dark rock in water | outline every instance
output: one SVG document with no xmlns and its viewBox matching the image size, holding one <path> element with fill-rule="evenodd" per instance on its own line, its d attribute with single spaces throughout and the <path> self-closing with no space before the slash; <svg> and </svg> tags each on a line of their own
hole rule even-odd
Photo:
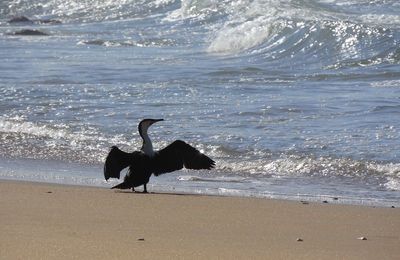
<svg viewBox="0 0 400 260">
<path fill-rule="evenodd" d="M 61 24 L 61 21 L 52 19 L 38 19 L 32 20 L 24 16 L 16 16 L 12 18 L 7 22 L 10 23 L 28 23 L 45 24 Z"/>
<path fill-rule="evenodd" d="M 61 24 L 61 21 L 52 19 L 37 19 L 39 20 L 34 20 L 34 22 L 41 24 Z"/>
<path fill-rule="evenodd" d="M 11 34 L 12 35 L 31 36 L 48 36 L 49 34 L 42 32 L 38 30 L 30 29 L 22 29 L 24 30 L 17 31 Z"/>
<path fill-rule="evenodd" d="M 7 22 L 10 23 L 33 23 L 33 21 L 28 18 L 24 16 L 16 16 L 12 18 Z"/>
</svg>

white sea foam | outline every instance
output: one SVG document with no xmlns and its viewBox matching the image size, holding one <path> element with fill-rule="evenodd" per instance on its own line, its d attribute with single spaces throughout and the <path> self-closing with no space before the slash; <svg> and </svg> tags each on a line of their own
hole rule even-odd
<svg viewBox="0 0 400 260">
<path fill-rule="evenodd" d="M 37 124 L 32 122 L 11 120 L 9 119 L 0 118 L 0 139 L 3 143 L 3 148 L 0 153 L 12 157 L 23 157 L 39 159 L 52 159 L 92 163 L 101 163 L 106 155 L 106 151 L 113 145 L 121 145 L 124 147 L 139 147 L 138 143 L 133 142 L 139 140 L 128 140 L 123 136 L 118 134 L 108 137 L 102 135 L 95 129 L 72 130 L 65 126 L 57 125 L 53 125 Z M 19 141 L 19 146 L 14 144 Z"/>
<path fill-rule="evenodd" d="M 217 30 L 211 33 L 211 42 L 207 50 L 213 53 L 236 53 L 256 46 L 267 40 L 269 36 L 279 30 L 280 11 L 277 7 L 277 3 L 273 1 L 267 1 L 268 3 L 261 1 L 233 1 L 224 4 L 223 8 L 227 9 L 229 19 L 219 28 L 214 26 Z"/>
<path fill-rule="evenodd" d="M 203 182 L 217 182 L 236 183 L 240 183 L 247 182 L 247 179 L 243 177 L 225 176 L 206 177 L 198 176 L 186 175 L 182 175 L 184 176 L 179 176 L 178 179 L 180 181 L 184 181 Z"/>
<path fill-rule="evenodd" d="M 371 87 L 382 88 L 400 88 L 400 80 L 382 80 L 374 82 L 370 83 Z"/>
<path fill-rule="evenodd" d="M 400 182 L 399 178 L 393 178 L 389 177 L 387 182 L 384 185 L 385 188 L 389 190 L 396 191 L 400 191 Z"/>
<path fill-rule="evenodd" d="M 222 29 L 218 32 L 215 38 L 210 45 L 207 50 L 210 52 L 223 53 L 234 53 L 251 48 L 260 44 L 263 42 L 273 33 L 274 25 L 272 20 L 268 18 L 263 17 L 259 17 L 251 21 L 247 21 L 238 25 L 227 25 Z"/>
<path fill-rule="evenodd" d="M 164 21 L 175 21 L 183 19 L 194 18 L 201 20 L 208 16 L 207 15 L 207 14 L 214 11 L 218 11 L 218 1 L 214 0 L 182 0 L 181 3 L 181 7 L 173 11 L 165 17 Z"/>
<path fill-rule="evenodd" d="M 27 134 L 39 137 L 50 137 L 56 139 L 65 138 L 68 134 L 68 130 L 60 128 L 59 129 L 51 128 L 45 125 L 38 125 L 33 123 L 20 120 L 11 120 L 0 118 L 0 132 L 7 133 L 12 133 Z"/>
</svg>

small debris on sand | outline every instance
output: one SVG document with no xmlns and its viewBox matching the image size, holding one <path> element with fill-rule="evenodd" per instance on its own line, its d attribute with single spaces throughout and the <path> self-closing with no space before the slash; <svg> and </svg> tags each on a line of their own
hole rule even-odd
<svg viewBox="0 0 400 260">
<path fill-rule="evenodd" d="M 143 238 L 139 238 L 136 240 L 141 241 L 145 241 L 145 239 Z"/>
<path fill-rule="evenodd" d="M 356 239 L 363 240 L 367 240 L 367 238 L 365 237 L 360 237 Z"/>
<path fill-rule="evenodd" d="M 302 242 L 304 240 L 301 238 L 297 238 L 296 241 L 298 242 Z"/>
</svg>

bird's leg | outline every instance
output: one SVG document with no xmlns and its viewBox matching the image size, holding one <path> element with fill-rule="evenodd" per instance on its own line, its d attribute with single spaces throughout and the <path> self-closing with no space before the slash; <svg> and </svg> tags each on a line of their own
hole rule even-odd
<svg viewBox="0 0 400 260">
<path fill-rule="evenodd" d="M 144 188 L 143 193 L 149 193 L 147 192 L 147 188 L 146 185 L 148 184 L 144 184 Z"/>
<path fill-rule="evenodd" d="M 132 188 L 132 192 L 135 192 L 135 188 L 133 186 Z"/>
</svg>

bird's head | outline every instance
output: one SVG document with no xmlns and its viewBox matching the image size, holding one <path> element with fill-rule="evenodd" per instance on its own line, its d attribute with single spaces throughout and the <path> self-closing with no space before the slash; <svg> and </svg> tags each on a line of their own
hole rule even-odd
<svg viewBox="0 0 400 260">
<path fill-rule="evenodd" d="M 139 132 L 142 137 L 142 133 L 147 133 L 148 128 L 153 124 L 160 121 L 162 121 L 165 119 L 144 119 L 139 123 L 138 128 Z"/>
</svg>

